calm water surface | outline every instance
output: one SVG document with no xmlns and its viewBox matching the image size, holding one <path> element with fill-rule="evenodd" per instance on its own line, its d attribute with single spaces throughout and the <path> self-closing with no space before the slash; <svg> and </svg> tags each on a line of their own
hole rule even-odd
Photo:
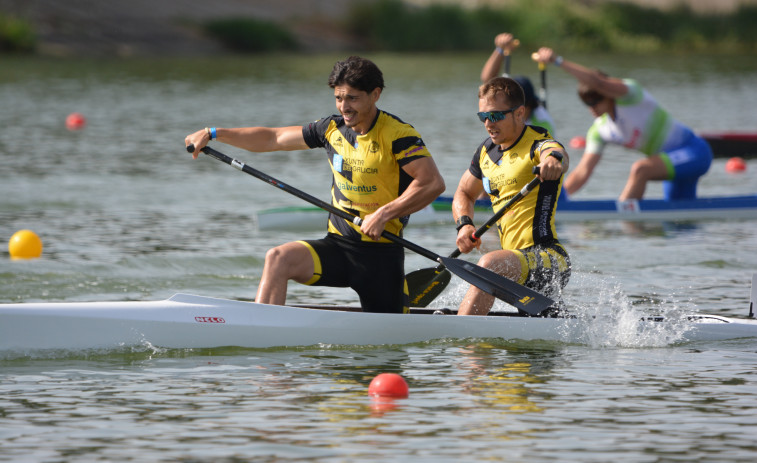
<svg viewBox="0 0 757 463">
<path fill-rule="evenodd" d="M 754 340 L 671 346 L 669 332 L 641 339 L 613 326 L 601 326 L 586 345 L 471 340 L 369 348 L 326 346 L 292 349 L 163 350 L 152 347 L 106 352 L 41 352 L 0 356 L 0 461 L 411 461 L 750 461 L 757 459 L 757 345 Z M 253 298 L 266 249 L 287 240 L 321 237 L 322 231 L 258 231 L 253 221 L 257 210 L 302 202 L 207 157 L 192 161 L 182 148 L 184 135 L 205 126 L 298 125 L 334 112 L 333 96 L 324 81 L 337 56 L 182 61 L 73 62 L 6 59 L 0 72 L 0 124 L 5 128 L 0 153 L 0 234 L 5 240 L 22 227 L 37 231 L 45 245 L 43 259 L 16 262 L 0 255 L 0 302 L 160 299 L 181 292 L 231 298 Z M 757 234 L 754 221 L 631 225 L 622 223 L 566 224 L 558 232 L 572 256 L 575 271 L 565 297 L 577 312 L 636 316 L 640 313 L 696 311 L 741 317 L 746 316 L 751 276 L 757 269 Z M 384 72 L 387 86 L 378 106 L 416 125 L 435 156 L 451 194 L 474 149 L 485 135 L 475 116 L 477 77 L 486 54 L 461 56 L 372 56 Z M 698 130 L 755 130 L 757 65 L 752 57 L 590 57 L 576 60 L 598 65 L 611 74 L 637 77 L 681 120 Z M 322 199 L 328 196 L 329 173 L 322 151 L 254 155 L 219 144 L 215 147 Z M 585 131 L 591 117 L 574 96 L 574 81 L 558 70 L 549 69 L 549 105 L 564 143 Z M 580 197 L 615 197 L 635 156 L 617 149 L 607 155 Z M 757 193 L 757 162 L 749 161 L 746 174 L 728 174 L 719 159 L 699 185 L 703 196 Z M 410 398 L 379 404 L 366 396 L 368 382 L 380 372 L 400 372 L 410 383 Z M 453 250 L 454 229 L 438 226 L 409 228 L 405 237 L 443 255 Z M 290 286 L 290 302 L 357 303 L 350 290 Z M 85 130 L 67 132 L 64 117 L 75 110 L 88 117 Z M 435 305 L 456 306 L 465 285 L 456 281 Z M 516 58 L 512 69 L 538 79 L 536 67 Z M 408 253 L 407 270 L 433 265 L 427 259 Z M 662 196 L 657 184 L 648 189 L 648 197 Z M 570 150 L 575 164 L 581 152 Z"/>
</svg>

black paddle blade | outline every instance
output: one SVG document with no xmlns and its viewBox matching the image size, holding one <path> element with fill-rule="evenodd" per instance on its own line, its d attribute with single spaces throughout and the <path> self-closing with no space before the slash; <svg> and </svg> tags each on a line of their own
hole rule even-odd
<svg viewBox="0 0 757 463">
<path fill-rule="evenodd" d="M 484 268 L 459 259 L 440 257 L 440 262 L 451 272 L 485 292 L 500 299 L 522 311 L 535 316 L 556 303 L 555 301 L 529 288 L 523 286 L 509 279 Z"/>
<path fill-rule="evenodd" d="M 410 294 L 410 307 L 425 307 L 437 297 L 447 286 L 451 279 L 451 273 L 445 268 L 438 269 L 436 268 L 427 268 L 412 272 L 406 275 L 406 280 Z"/>
</svg>

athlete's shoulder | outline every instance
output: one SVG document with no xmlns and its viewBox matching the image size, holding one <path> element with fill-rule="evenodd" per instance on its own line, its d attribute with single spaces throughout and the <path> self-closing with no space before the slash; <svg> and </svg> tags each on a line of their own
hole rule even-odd
<svg viewBox="0 0 757 463">
<path fill-rule="evenodd" d="M 399 117 L 391 113 L 379 109 L 378 119 L 377 117 L 377 123 L 394 130 L 406 130 L 415 131 L 415 128 L 411 124 L 406 122 Z"/>
<path fill-rule="evenodd" d="M 310 148 L 323 147 L 324 145 L 325 138 L 330 130 L 337 130 L 344 125 L 344 118 L 340 115 L 331 115 L 303 125 L 302 130 L 303 137 L 306 143 Z"/>
<path fill-rule="evenodd" d="M 531 134 L 532 136 L 541 137 L 549 137 L 551 136 L 549 132 L 548 128 L 542 126 L 534 125 L 527 125 L 527 129 L 531 131 L 536 133 L 536 135 Z"/>
<path fill-rule="evenodd" d="M 622 80 L 627 89 L 627 93 L 621 97 L 616 99 L 616 102 L 621 105 L 630 105 L 637 104 L 642 101 L 645 92 L 643 87 L 639 83 L 637 80 L 626 78 Z"/>
<path fill-rule="evenodd" d="M 333 114 L 314 121 L 307 124 L 306 123 L 304 127 L 310 130 L 325 132 L 326 129 L 333 124 L 337 128 L 344 125 L 344 116 L 337 114 Z"/>
</svg>

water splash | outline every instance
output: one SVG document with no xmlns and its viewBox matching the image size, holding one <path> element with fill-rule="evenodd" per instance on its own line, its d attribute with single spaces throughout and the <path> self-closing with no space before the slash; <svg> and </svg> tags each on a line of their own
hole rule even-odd
<svg viewBox="0 0 757 463">
<path fill-rule="evenodd" d="M 687 317 L 695 312 L 688 301 L 678 300 L 673 293 L 665 297 L 647 296 L 642 299 L 629 297 L 618 281 L 604 275 L 574 273 L 572 280 L 561 294 L 571 318 L 564 328 L 563 338 L 567 340 L 577 339 L 578 343 L 597 348 L 608 347 L 651 348 L 670 346 L 684 341 L 686 333 L 692 326 Z M 470 285 L 454 277 L 448 288 L 429 306 L 435 308 L 447 307 L 456 309 Z M 512 312 L 516 309 L 501 301 L 497 300 L 492 308 L 493 311 L 503 311 Z"/>
<path fill-rule="evenodd" d="M 575 318 L 570 328 L 579 334 L 580 342 L 595 347 L 628 347 L 637 348 L 666 347 L 685 340 L 685 334 L 692 327 L 687 317 L 693 313 L 687 309 L 683 309 L 681 301 L 656 299 L 648 301 L 646 305 L 634 304 L 618 282 L 603 277 L 602 281 L 591 281 L 591 291 L 578 291 L 582 294 L 580 301 L 568 299 L 567 304 L 570 314 Z"/>
</svg>

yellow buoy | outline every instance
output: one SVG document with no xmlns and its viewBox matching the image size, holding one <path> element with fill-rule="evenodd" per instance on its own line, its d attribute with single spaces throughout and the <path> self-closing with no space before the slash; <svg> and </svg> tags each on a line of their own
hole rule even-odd
<svg viewBox="0 0 757 463">
<path fill-rule="evenodd" d="M 26 259 L 37 258 L 41 256 L 43 248 L 42 242 L 38 235 L 32 231 L 27 229 L 16 231 L 9 241 L 8 247 L 10 255 L 12 259 Z"/>
</svg>

